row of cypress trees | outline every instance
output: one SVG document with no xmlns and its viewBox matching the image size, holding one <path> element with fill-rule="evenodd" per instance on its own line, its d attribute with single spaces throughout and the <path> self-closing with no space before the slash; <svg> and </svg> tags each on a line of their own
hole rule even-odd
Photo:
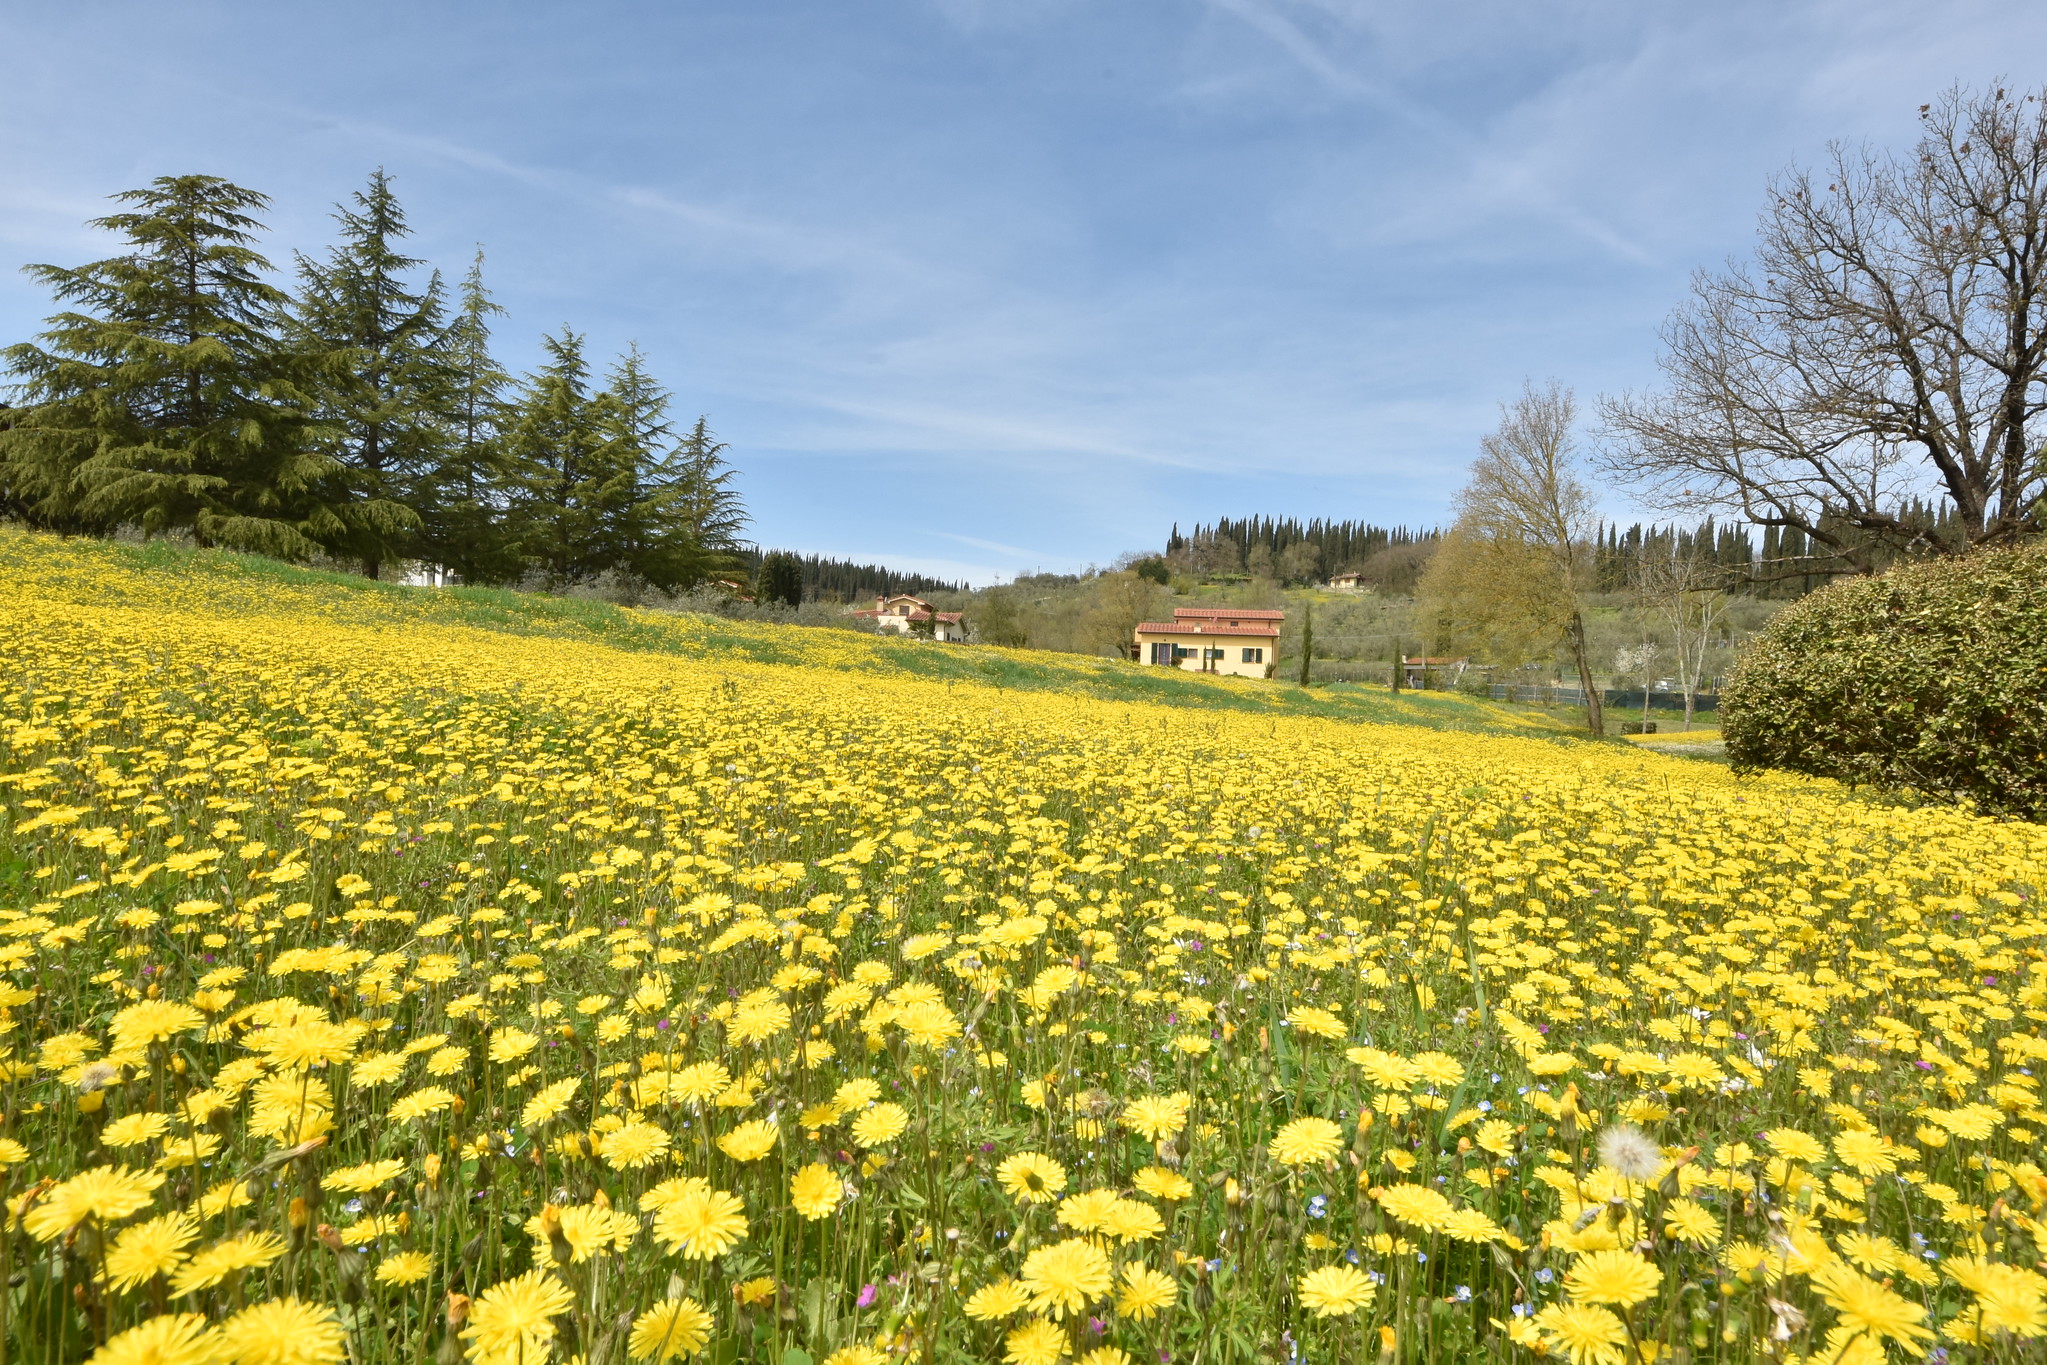
<svg viewBox="0 0 2047 1365">
<path fill-rule="evenodd" d="M 295 288 L 281 288 L 257 244 L 267 197 L 214 176 L 172 176 L 115 196 L 124 209 L 92 223 L 125 239 L 124 254 L 78 267 L 28 266 L 59 303 L 38 339 L 1 350 L 15 406 L 0 408 L 0 512 L 42 528 L 89 535 L 126 528 L 295 560 L 323 557 L 357 564 L 372 578 L 407 560 L 439 566 L 479 584 L 532 578 L 554 586 L 614 573 L 673 592 L 733 569 L 747 518 L 723 452 L 702 418 L 684 429 L 636 345 L 595 377 L 583 338 L 567 327 L 544 339 L 544 363 L 517 380 L 491 355 L 492 320 L 503 312 L 483 285 L 481 251 L 455 289 L 402 248 L 409 229 L 388 177 L 380 170 L 335 213 L 339 239 L 319 257 L 293 252 Z"/>
</svg>

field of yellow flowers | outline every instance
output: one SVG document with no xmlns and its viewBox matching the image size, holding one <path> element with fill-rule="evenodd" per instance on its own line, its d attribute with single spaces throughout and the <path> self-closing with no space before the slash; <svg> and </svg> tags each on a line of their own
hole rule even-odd
<svg viewBox="0 0 2047 1365">
<path fill-rule="evenodd" d="M 1239 1362 L 2047 1360 L 2040 1069 L 2047 990 L 2039 897 L 2047 831 L 1604 746 L 1098 699 L 854 671 L 858 637 L 786 631 L 783 664 L 436 620 L 432 594 L 346 593 L 307 576 L 154 573 L 106 548 L 7 534 L 0 547 L 0 1076 L 4 1076 L 0 1325 L 5 1361 L 167 1365 L 698 1360 L 803 1365 Z"/>
</svg>

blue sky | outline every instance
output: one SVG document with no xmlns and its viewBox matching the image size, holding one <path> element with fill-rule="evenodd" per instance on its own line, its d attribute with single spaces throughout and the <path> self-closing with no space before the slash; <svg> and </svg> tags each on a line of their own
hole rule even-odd
<svg viewBox="0 0 2047 1365">
<path fill-rule="evenodd" d="M 1037 568 L 1066 570 L 1160 543 L 1171 525 L 1255 512 L 1424 524 L 1439 519 L 1480 436 L 1525 378 L 1558 378 L 1590 397 L 1653 382 L 1656 328 L 1693 272 L 1746 249 L 1768 176 L 1839 138 L 1905 146 L 1918 105 L 1955 80 L 2040 84 L 2047 6 L 1918 0 L 1395 4 L 1323 0 L 947 0 L 287 5 L 280 4 L 0 4 L 0 266 L 106 255 L 107 239 L 82 227 L 111 193 L 168 172 L 218 173 L 273 195 L 271 257 L 325 244 L 330 206 L 383 165 L 413 218 L 415 251 L 458 274 L 479 242 L 506 319 L 500 351 L 515 369 L 533 364 L 540 333 L 570 323 L 603 355 L 639 341 L 678 399 L 730 441 L 761 542 L 986 581 Z M 25 278 L 0 267 L 0 339 L 25 338 L 50 308 Z"/>
</svg>

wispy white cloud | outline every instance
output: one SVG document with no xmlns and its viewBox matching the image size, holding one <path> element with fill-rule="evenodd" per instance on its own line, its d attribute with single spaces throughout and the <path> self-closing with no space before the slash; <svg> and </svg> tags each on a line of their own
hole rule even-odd
<svg viewBox="0 0 2047 1365">
<path fill-rule="evenodd" d="M 1295 22 L 1265 0 L 1210 0 L 1211 4 L 1260 33 L 1335 94 L 1365 101 L 1427 138 L 1435 146 L 1463 160 L 1476 178 L 1628 262 L 1650 264 L 1652 255 L 1626 234 L 1557 194 L 1553 185 L 1533 173 L 1524 160 L 1500 156 L 1486 143 L 1428 105 L 1405 95 L 1388 82 L 1373 80 L 1334 58 Z"/>
<path fill-rule="evenodd" d="M 950 532 L 938 531 L 938 536 L 975 548 L 1003 555 L 1015 561 L 1032 563 L 1057 562 L 1062 556 L 1045 552 L 981 539 Z"/>
</svg>

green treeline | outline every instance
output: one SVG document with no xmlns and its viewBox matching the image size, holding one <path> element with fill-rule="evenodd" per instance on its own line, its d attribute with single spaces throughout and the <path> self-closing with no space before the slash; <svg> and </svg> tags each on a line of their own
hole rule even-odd
<svg viewBox="0 0 2047 1365">
<path fill-rule="evenodd" d="M 892 570 L 885 566 L 788 552 L 766 552 L 750 548 L 741 551 L 737 557 L 743 571 L 755 581 L 757 593 L 765 601 L 770 595 L 760 577 L 765 560 L 776 554 L 786 554 L 793 563 L 796 581 L 800 584 L 802 601 L 857 603 L 882 595 L 898 593 L 965 592 L 968 585 L 919 574 Z"/>
<path fill-rule="evenodd" d="M 1339 573 L 1358 572 L 1387 592 L 1410 593 L 1439 532 L 1381 527 L 1365 522 L 1312 520 L 1304 523 L 1292 518 L 1253 517 L 1240 520 L 1222 518 L 1212 525 L 1198 525 L 1184 537 L 1176 524 L 1167 542 L 1165 562 L 1170 569 L 1210 578 L 1244 577 L 1300 583 L 1319 582 Z"/>
<path fill-rule="evenodd" d="M 1261 580 L 1303 585 L 1325 582 L 1339 573 L 1358 573 L 1368 586 L 1391 596 L 1411 595 L 1442 535 L 1438 529 L 1385 528 L 1368 522 L 1309 520 L 1256 516 L 1198 525 L 1188 535 L 1173 527 L 1161 565 L 1208 581 Z M 1710 516 L 1695 526 L 1607 523 L 1601 530 L 1591 558 L 1593 591 L 1630 591 L 1641 565 L 1682 560 L 1714 570 L 1713 585 L 1722 591 L 1769 599 L 1795 599 L 1832 580 L 1829 551 L 1797 528 L 1719 523 Z M 1943 527 L 1942 509 L 1915 502 L 1900 515 L 1914 524 Z M 1885 568 L 1899 556 L 1873 543 L 1866 550 Z M 1829 524 L 1834 533 L 1854 539 L 1852 530 Z"/>
<path fill-rule="evenodd" d="M 478 584 L 525 580 L 552 587 L 612 575 L 671 592 L 740 571 L 746 515 L 721 444 L 702 418 L 684 424 L 636 346 L 597 369 L 582 337 L 566 326 L 544 340 L 544 363 L 522 378 L 505 371 L 489 347 L 497 306 L 483 283 L 481 251 L 455 286 L 402 249 L 410 231 L 389 180 L 380 170 L 335 213 L 338 240 L 317 256 L 293 252 L 287 289 L 258 247 L 266 196 L 201 174 L 162 178 L 115 197 L 124 209 L 92 223 L 122 239 L 122 254 L 81 266 L 28 266 L 60 307 L 37 338 L 2 350 L 15 405 L 0 410 L 0 514 L 60 533 L 106 534 L 124 529 L 301 561 L 318 557 L 357 565 L 372 578 L 408 562 L 437 566 Z"/>
<path fill-rule="evenodd" d="M 1713 585 L 1724 591 L 1769 599 L 1796 599 L 1838 578 L 1839 553 L 1815 541 L 1799 528 L 1716 523 L 1710 516 L 1694 528 L 1635 524 L 1624 530 L 1611 522 L 1603 529 L 1593 560 L 1594 588 L 1600 591 L 1622 591 L 1632 586 L 1638 566 L 1681 560 L 1717 569 Z M 1879 572 L 1904 557 L 1889 545 L 1857 534 L 1852 528 L 1827 518 L 1822 525 L 1867 556 Z M 1899 519 L 1945 532 L 1953 513 L 1916 500 L 1906 505 Z"/>
</svg>

